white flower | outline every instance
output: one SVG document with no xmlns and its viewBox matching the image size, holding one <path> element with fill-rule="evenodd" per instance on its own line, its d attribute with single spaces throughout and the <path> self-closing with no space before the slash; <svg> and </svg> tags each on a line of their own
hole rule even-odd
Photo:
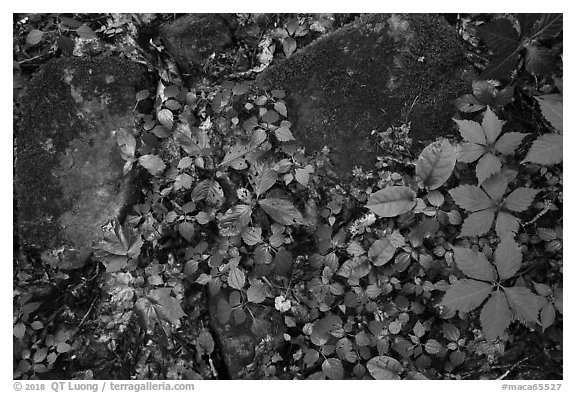
<svg viewBox="0 0 576 393">
<path fill-rule="evenodd" d="M 282 295 L 275 297 L 275 308 L 282 313 L 287 311 L 291 309 L 291 301 L 285 298 L 286 297 Z"/>
</svg>

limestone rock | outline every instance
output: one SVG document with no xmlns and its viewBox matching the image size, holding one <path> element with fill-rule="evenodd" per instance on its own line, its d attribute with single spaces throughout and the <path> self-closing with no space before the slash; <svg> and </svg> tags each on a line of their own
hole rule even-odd
<svg viewBox="0 0 576 393">
<path fill-rule="evenodd" d="M 127 61 L 104 57 L 87 60 L 68 58 L 54 60 L 46 64 L 32 79 L 22 98 L 21 111 L 22 120 L 16 134 L 15 186 L 17 195 L 19 237 L 24 249 L 40 252 L 43 260 L 51 265 L 69 269 L 82 267 L 92 253 L 91 245 L 102 238 L 102 227 L 114 218 L 118 218 L 130 200 L 132 176 L 123 176 L 123 164 L 115 134 L 120 129 L 131 130 L 134 125 L 133 108 L 137 89 L 145 83 L 143 69 Z"/>
<path fill-rule="evenodd" d="M 288 112 L 293 125 L 292 131 L 298 141 L 309 151 L 316 151 L 327 145 L 332 149 L 336 173 L 344 175 L 356 165 L 370 168 L 379 152 L 376 136 L 371 136 L 373 130 L 381 132 L 390 127 L 410 123 L 415 151 L 419 151 L 425 142 L 452 133 L 453 100 L 469 89 L 469 81 L 465 81 L 466 67 L 464 53 L 456 33 L 443 18 L 424 14 L 395 15 L 372 14 L 366 15 L 336 31 L 325 35 L 282 62 L 265 70 L 255 81 L 262 87 L 283 89 L 287 92 Z"/>
<path fill-rule="evenodd" d="M 173 21 L 163 24 L 160 29 L 160 35 L 168 51 L 174 58 L 183 72 L 189 74 L 194 78 L 200 77 L 203 64 L 211 54 L 220 51 L 232 42 L 232 34 L 223 16 L 216 14 L 191 14 L 180 17 Z"/>
</svg>

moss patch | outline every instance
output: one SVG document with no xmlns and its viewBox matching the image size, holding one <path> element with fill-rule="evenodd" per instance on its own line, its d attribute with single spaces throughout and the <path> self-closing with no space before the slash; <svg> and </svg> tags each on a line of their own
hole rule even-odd
<svg viewBox="0 0 576 393">
<path fill-rule="evenodd" d="M 20 237 L 24 245 L 42 250 L 47 258 L 83 259 L 89 254 L 90 238 L 97 232 L 105 217 L 111 218 L 118 212 L 126 197 L 119 198 L 126 193 L 126 179 L 122 178 L 122 161 L 112 132 L 120 127 L 129 127 L 133 125 L 132 108 L 137 87 L 145 82 L 141 68 L 129 62 L 110 58 L 83 60 L 67 58 L 48 62 L 32 80 L 22 99 L 21 110 L 22 121 L 17 130 L 15 181 L 18 204 L 18 224 Z"/>
<path fill-rule="evenodd" d="M 411 137 L 419 141 L 451 133 L 452 101 L 468 88 L 468 82 L 464 81 L 465 58 L 456 34 L 443 19 L 427 15 L 377 15 L 368 15 L 357 21 L 321 38 L 283 62 L 265 71 L 256 81 L 260 86 L 271 88 L 282 88 L 287 91 L 290 118 L 293 123 L 295 136 L 308 150 L 317 150 L 326 145 L 332 149 L 336 168 L 341 175 L 345 175 L 356 165 L 370 168 L 379 152 L 371 131 L 385 131 L 389 126 L 411 123 Z"/>
</svg>

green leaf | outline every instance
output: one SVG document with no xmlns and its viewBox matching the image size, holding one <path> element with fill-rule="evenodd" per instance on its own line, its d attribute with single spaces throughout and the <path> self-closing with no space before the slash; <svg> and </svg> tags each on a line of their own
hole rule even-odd
<svg viewBox="0 0 576 393">
<path fill-rule="evenodd" d="M 554 60 L 553 53 L 550 49 L 539 45 L 534 44 L 526 45 L 525 60 L 525 67 L 527 71 L 535 75 L 539 76 L 543 76 L 553 71 Z"/>
<path fill-rule="evenodd" d="M 303 168 L 296 168 L 295 171 L 295 177 L 298 183 L 299 183 L 305 187 L 309 186 L 308 185 L 310 172 L 307 169 Z"/>
<path fill-rule="evenodd" d="M 241 233 L 246 226 L 250 223 L 251 219 L 252 209 L 250 205 L 240 204 L 227 210 L 222 218 L 219 223 L 219 231 L 222 236 L 235 236 Z"/>
<path fill-rule="evenodd" d="M 255 190 L 258 198 L 262 195 L 272 187 L 273 187 L 276 182 L 278 178 L 277 172 L 271 169 L 267 169 L 260 173 L 254 180 L 255 186 Z"/>
<path fill-rule="evenodd" d="M 281 126 L 274 131 L 275 134 L 277 139 L 281 142 L 285 142 L 290 141 L 295 139 L 288 126 L 284 125 L 283 127 L 282 122 L 283 123 L 282 121 Z"/>
<path fill-rule="evenodd" d="M 452 310 L 464 312 L 469 312 L 481 305 L 488 296 L 492 290 L 492 285 L 484 282 L 471 279 L 462 279 L 451 285 L 448 289 L 441 303 L 444 306 Z"/>
<path fill-rule="evenodd" d="M 402 365 L 395 359 L 391 357 L 387 356 L 377 356 L 370 359 L 367 363 L 367 369 L 374 379 L 379 380 L 400 380 L 400 375 L 403 371 Z"/>
<path fill-rule="evenodd" d="M 533 143 L 526 157 L 522 162 L 531 162 L 543 165 L 551 165 L 560 163 L 563 159 L 563 135 L 550 133 L 542 135 L 535 141 Z"/>
<path fill-rule="evenodd" d="M 563 132 L 563 98 L 562 94 L 553 94 L 549 95 L 543 95 L 535 97 L 539 103 L 540 107 L 542 113 L 546 119 L 555 129 L 561 133 Z"/>
<path fill-rule="evenodd" d="M 293 263 L 293 256 L 291 252 L 286 250 L 282 247 L 283 248 L 279 249 L 274 258 L 274 272 L 278 275 L 283 276 L 287 275 L 290 271 L 292 267 Z"/>
<path fill-rule="evenodd" d="M 203 329 L 199 335 L 197 340 L 196 345 L 197 350 L 200 355 L 205 354 L 210 354 L 214 351 L 215 345 L 214 341 L 211 334 L 207 329 Z"/>
<path fill-rule="evenodd" d="M 254 303 L 262 303 L 266 298 L 268 294 L 267 288 L 264 284 L 259 281 L 254 281 L 252 283 L 247 291 L 247 301 Z"/>
<path fill-rule="evenodd" d="M 180 318 L 186 315 L 180 305 L 180 301 L 174 297 L 171 296 L 171 288 L 160 288 L 151 290 L 146 298 L 139 299 L 136 306 L 143 312 L 146 317 L 147 321 L 146 325 L 149 326 L 149 322 L 151 318 L 155 318 L 167 321 L 168 322 L 175 326 L 179 326 L 180 322 Z"/>
<path fill-rule="evenodd" d="M 297 47 L 297 44 L 294 38 L 290 37 L 288 37 L 283 40 L 283 50 L 286 57 L 290 57 L 293 54 Z"/>
<path fill-rule="evenodd" d="M 424 348 L 428 354 L 434 355 L 437 354 L 441 353 L 444 349 L 444 347 L 441 343 L 434 339 L 430 339 L 426 341 Z"/>
<path fill-rule="evenodd" d="M 558 311 L 562 314 L 563 314 L 563 289 L 564 288 L 560 287 L 554 290 L 554 299 L 553 301 L 554 305 Z"/>
<path fill-rule="evenodd" d="M 193 180 L 191 176 L 185 173 L 184 173 L 177 175 L 177 176 L 174 183 L 174 189 L 178 191 L 178 190 L 185 189 L 187 190 L 190 189 Z"/>
<path fill-rule="evenodd" d="M 37 29 L 32 29 L 28 34 L 26 38 L 26 43 L 31 46 L 36 45 L 42 40 L 43 36 L 43 32 Z"/>
<path fill-rule="evenodd" d="M 381 266 L 385 264 L 390 261 L 393 257 L 397 249 L 387 238 L 384 239 L 376 240 L 370 248 L 368 252 L 368 256 L 373 262 L 374 266 Z"/>
<path fill-rule="evenodd" d="M 510 233 L 515 234 L 518 232 L 520 224 L 520 220 L 516 217 L 506 212 L 500 211 L 497 216 L 495 229 L 498 236 L 501 239 L 505 237 Z"/>
<path fill-rule="evenodd" d="M 486 107 L 486 105 L 478 100 L 474 95 L 470 94 L 466 94 L 457 98 L 454 102 L 457 109 L 463 112 L 468 113 L 472 113 L 480 110 Z"/>
<path fill-rule="evenodd" d="M 504 169 L 483 182 L 481 186 L 482 188 L 489 196 L 493 201 L 500 201 L 504 194 L 507 188 L 509 183 L 515 179 L 517 175 L 517 171 L 509 169 Z"/>
<path fill-rule="evenodd" d="M 284 102 L 278 102 L 274 103 L 274 109 L 280 114 L 285 117 L 287 117 L 287 108 Z"/>
<path fill-rule="evenodd" d="M 161 109 L 157 114 L 157 118 L 160 123 L 165 127 L 171 130 L 173 126 L 174 122 L 173 113 L 168 109 Z"/>
<path fill-rule="evenodd" d="M 404 186 L 391 186 L 371 194 L 366 207 L 380 217 L 394 217 L 412 210 L 416 203 L 416 193 L 408 187 Z"/>
<path fill-rule="evenodd" d="M 483 79 L 507 79 L 511 71 L 517 66 L 518 62 L 517 53 L 520 48 L 520 43 L 517 31 L 514 28 L 509 20 L 504 18 L 492 20 L 492 21 L 480 27 L 478 31 L 481 38 L 490 48 L 495 54 L 493 58 L 482 75 Z"/>
<path fill-rule="evenodd" d="M 418 159 L 416 165 L 416 174 L 420 179 L 425 187 L 431 190 L 437 189 L 446 182 L 452 173 L 455 166 L 457 155 L 457 151 L 451 143 L 447 140 L 442 140 L 430 144 L 423 150 Z"/>
<path fill-rule="evenodd" d="M 242 238 L 247 245 L 253 246 L 257 244 L 262 243 L 262 228 L 260 227 L 246 227 L 242 233 Z"/>
<path fill-rule="evenodd" d="M 457 155 L 457 159 L 459 162 L 470 163 L 474 162 L 478 159 L 485 154 L 487 149 L 486 146 L 468 142 L 464 142 L 458 146 Z"/>
<path fill-rule="evenodd" d="M 242 270 L 237 267 L 234 266 L 230 268 L 230 269 L 228 277 L 228 282 L 229 286 L 235 289 L 242 290 L 245 284 L 245 280 L 246 280 L 245 274 Z"/>
<path fill-rule="evenodd" d="M 215 205 L 220 205 L 224 198 L 224 193 L 222 188 L 219 183 L 215 180 L 206 179 L 198 183 L 194 188 L 191 194 L 191 199 L 195 202 L 206 199 L 209 202 Z"/>
<path fill-rule="evenodd" d="M 317 350 L 313 349 L 309 349 L 305 352 L 304 357 L 304 361 L 305 365 L 309 368 L 314 365 L 314 364 L 319 358 L 319 353 Z"/>
<path fill-rule="evenodd" d="M 468 142 L 473 144 L 485 146 L 486 144 L 486 136 L 484 132 L 480 123 L 474 121 L 466 120 L 461 120 L 453 119 L 459 127 L 459 131 L 463 139 Z"/>
<path fill-rule="evenodd" d="M 540 313 L 540 323 L 542 327 L 542 331 L 546 330 L 549 327 L 554 323 L 555 318 L 555 314 L 556 312 L 553 303 L 549 302 L 543 307 L 543 308 Z"/>
<path fill-rule="evenodd" d="M 450 190 L 449 193 L 459 207 L 470 212 L 474 212 L 487 209 L 493 206 L 495 204 L 486 193 L 476 186 L 468 185 L 463 185 Z"/>
<path fill-rule="evenodd" d="M 20 322 L 13 326 L 13 336 L 20 340 L 23 338 L 26 332 L 26 327 L 24 323 Z"/>
<path fill-rule="evenodd" d="M 149 154 L 141 156 L 138 160 L 140 164 L 146 169 L 154 176 L 158 176 L 162 174 L 166 167 L 165 163 L 162 160 L 159 156 Z"/>
<path fill-rule="evenodd" d="M 271 109 L 270 108 L 262 117 L 262 121 L 263 121 L 267 123 L 272 124 L 280 120 L 280 116 L 279 115 L 275 110 Z"/>
<path fill-rule="evenodd" d="M 496 272 L 484 253 L 466 248 L 454 247 L 453 249 L 455 262 L 459 269 L 470 278 L 492 282 L 496 280 Z"/>
<path fill-rule="evenodd" d="M 478 179 L 478 185 L 482 184 L 485 180 L 491 177 L 491 176 L 500 172 L 502 166 L 501 162 L 497 157 L 490 153 L 485 153 L 479 160 L 476 167 L 476 175 Z"/>
<path fill-rule="evenodd" d="M 538 296 L 533 293 L 526 287 L 505 287 L 504 291 L 509 304 L 516 318 L 528 322 L 538 322 L 538 314 L 539 310 L 538 301 Z"/>
<path fill-rule="evenodd" d="M 115 272 L 124 268 L 127 264 L 129 258 L 137 258 L 140 254 L 141 249 L 143 242 L 141 235 L 136 231 L 126 226 L 122 226 L 117 219 L 112 222 L 112 229 L 105 234 L 104 239 L 97 244 L 94 248 L 94 257 L 105 265 L 107 272 Z"/>
<path fill-rule="evenodd" d="M 558 14 L 543 14 L 538 23 L 534 25 L 533 29 L 529 33 L 531 39 L 546 39 L 553 38 L 561 32 L 563 28 L 563 14 L 556 13 Z"/>
<path fill-rule="evenodd" d="M 178 230 L 181 236 L 185 238 L 188 242 L 191 242 L 194 235 L 194 231 L 195 231 L 194 225 L 192 222 L 184 221 L 178 225 Z"/>
<path fill-rule="evenodd" d="M 482 127 L 484 132 L 486 136 L 487 145 L 493 145 L 500 134 L 501 133 L 504 122 L 498 119 L 495 113 L 488 107 L 484 115 L 482 123 Z"/>
<path fill-rule="evenodd" d="M 80 38 L 85 39 L 96 39 L 97 37 L 96 33 L 87 25 L 86 24 L 82 24 L 76 31 L 76 32 Z"/>
<path fill-rule="evenodd" d="M 75 45 L 74 41 L 69 38 L 69 37 L 62 35 L 57 39 L 56 43 L 58 47 L 65 55 L 69 56 L 73 54 L 74 49 Z"/>
<path fill-rule="evenodd" d="M 494 257 L 500 280 L 505 280 L 515 275 L 520 268 L 522 261 L 522 255 L 521 248 L 517 245 L 512 236 L 509 235 L 502 239 L 495 251 Z"/>
<path fill-rule="evenodd" d="M 481 211 L 475 212 L 471 214 L 464 220 L 460 237 L 469 236 L 479 236 L 483 235 L 489 231 L 493 223 L 494 219 L 495 209 L 487 209 Z"/>
<path fill-rule="evenodd" d="M 508 195 L 504 201 L 503 206 L 515 212 L 521 212 L 527 209 L 532 203 L 535 197 L 541 190 L 534 189 L 525 187 L 521 187 L 516 189 Z"/>
<path fill-rule="evenodd" d="M 341 360 L 336 358 L 328 358 L 323 362 L 322 366 L 322 370 L 325 375 L 330 379 L 336 380 L 340 380 L 344 378 L 344 369 Z"/>
<path fill-rule="evenodd" d="M 290 201 L 284 199 L 274 198 L 267 198 L 259 201 L 260 206 L 272 219 L 281 224 L 286 225 L 291 225 L 302 224 L 304 221 L 302 215 Z"/>
<path fill-rule="evenodd" d="M 528 135 L 527 133 L 513 132 L 508 132 L 500 137 L 497 141 L 494 147 L 499 153 L 506 155 L 512 155 L 520 145 L 523 139 Z"/>
<path fill-rule="evenodd" d="M 480 315 L 480 320 L 483 332 L 488 342 L 496 340 L 499 337 L 503 338 L 506 328 L 511 324 L 512 316 L 506 297 L 502 291 L 498 290 L 493 292 L 490 298 L 486 303 L 483 308 Z"/>
<path fill-rule="evenodd" d="M 338 356 L 341 360 L 345 360 L 351 363 L 356 362 L 358 358 L 357 354 L 354 350 L 354 346 L 351 340 L 346 337 L 342 337 L 344 338 L 339 339 L 336 345 L 336 352 Z"/>
</svg>

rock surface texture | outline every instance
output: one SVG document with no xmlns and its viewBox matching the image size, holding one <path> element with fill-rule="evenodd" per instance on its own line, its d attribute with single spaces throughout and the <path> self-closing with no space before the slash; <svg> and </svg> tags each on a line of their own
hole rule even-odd
<svg viewBox="0 0 576 393">
<path fill-rule="evenodd" d="M 191 14 L 181 17 L 171 22 L 163 24 L 160 29 L 160 35 L 165 46 L 168 51 L 174 58 L 178 64 L 182 72 L 189 74 L 193 80 L 201 76 L 203 63 L 214 53 L 222 50 L 232 42 L 232 35 L 224 17 L 217 14 Z"/>
<path fill-rule="evenodd" d="M 265 70 L 255 81 L 263 87 L 284 89 L 287 93 L 288 111 L 296 139 L 309 151 L 315 151 L 327 146 L 331 148 L 337 174 L 345 175 L 356 165 L 370 168 L 379 152 L 373 130 L 384 131 L 389 127 L 410 124 L 415 149 L 419 150 L 425 142 L 452 133 L 453 100 L 468 89 L 464 53 L 456 33 L 443 18 L 424 14 L 395 15 L 371 14 L 362 17 L 350 24 L 317 40 L 282 62 Z"/>
<path fill-rule="evenodd" d="M 116 140 L 116 132 L 123 128 L 129 131 L 134 125 L 133 108 L 137 89 L 145 83 L 143 70 L 130 62 L 104 57 L 87 60 L 67 58 L 51 61 L 32 79 L 21 101 L 22 119 L 16 134 L 15 186 L 17 195 L 19 236 L 24 249 L 40 251 L 43 261 L 52 265 L 68 269 L 83 267 L 92 252 L 91 245 L 102 239 L 102 227 L 112 219 L 117 218 L 128 203 L 132 192 L 130 175 L 123 176 L 123 161 Z"/>
</svg>

